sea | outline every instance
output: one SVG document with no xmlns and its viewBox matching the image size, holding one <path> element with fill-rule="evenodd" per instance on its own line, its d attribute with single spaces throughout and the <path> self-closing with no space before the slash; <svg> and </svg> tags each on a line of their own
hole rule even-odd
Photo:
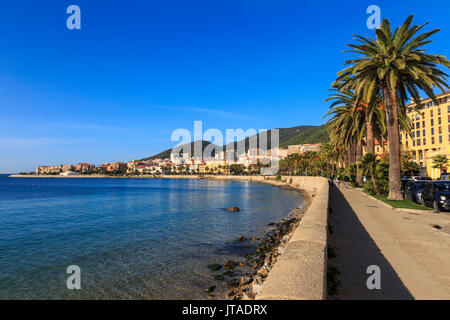
<svg viewBox="0 0 450 320">
<path fill-rule="evenodd" d="M 228 260 L 245 261 L 244 255 L 256 249 L 252 241 L 238 242 L 239 237 L 260 237 L 269 230 L 268 224 L 287 216 L 292 209 L 303 206 L 305 202 L 300 193 L 260 183 L 198 179 L 157 179 L 59 178 L 11 178 L 6 175 L 0 175 L 0 299 L 206 299 L 205 288 L 215 284 L 218 272 L 211 271 L 208 266 L 212 264 L 223 264 Z M 240 207 L 240 212 L 230 212 L 225 209 L 232 206 Z"/>
</svg>

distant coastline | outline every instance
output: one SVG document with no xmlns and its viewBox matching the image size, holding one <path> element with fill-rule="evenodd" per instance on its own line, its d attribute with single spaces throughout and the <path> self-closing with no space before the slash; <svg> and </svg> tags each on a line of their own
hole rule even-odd
<svg viewBox="0 0 450 320">
<path fill-rule="evenodd" d="M 164 175 L 156 176 L 148 175 L 124 176 L 102 175 L 94 175 L 96 174 L 88 175 L 75 175 L 71 176 L 49 175 L 27 175 L 13 174 L 8 176 L 10 178 L 53 178 L 64 179 L 68 178 L 71 179 L 76 178 L 74 179 L 87 178 L 102 178 L 123 179 L 127 179 L 131 178 L 140 179 L 200 179 L 208 177 L 209 178 L 210 176 L 185 175 Z"/>
</svg>

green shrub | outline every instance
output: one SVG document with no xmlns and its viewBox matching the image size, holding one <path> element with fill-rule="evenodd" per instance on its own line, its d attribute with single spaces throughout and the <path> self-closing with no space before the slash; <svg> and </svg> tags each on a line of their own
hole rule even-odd
<svg viewBox="0 0 450 320">
<path fill-rule="evenodd" d="M 373 183 L 371 179 L 367 179 L 366 183 L 364 184 L 363 191 L 368 194 L 371 195 L 376 195 L 376 192 Z"/>
</svg>

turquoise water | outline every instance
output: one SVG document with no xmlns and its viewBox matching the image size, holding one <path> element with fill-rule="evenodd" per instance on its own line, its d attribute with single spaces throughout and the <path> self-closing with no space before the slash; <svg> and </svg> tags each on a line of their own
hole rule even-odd
<svg viewBox="0 0 450 320">
<path fill-rule="evenodd" d="M 294 208 L 304 204 L 299 193 L 267 185 L 234 181 L 191 180 L 115 179 L 57 179 L 25 178 L 15 179 L 0 175 L 0 299 L 200 299 L 205 297 L 204 288 L 212 284 L 212 276 L 206 265 L 212 263 L 223 263 L 231 258 L 238 259 L 248 248 L 236 241 L 239 236 L 261 236 L 267 229 L 267 224 L 287 215 Z M 81 269 L 81 290 L 68 290 L 66 286 L 67 277 L 66 270 L 69 265 L 78 265 Z M 231 213 L 223 209 L 230 206 L 242 208 L 240 213 Z"/>
</svg>

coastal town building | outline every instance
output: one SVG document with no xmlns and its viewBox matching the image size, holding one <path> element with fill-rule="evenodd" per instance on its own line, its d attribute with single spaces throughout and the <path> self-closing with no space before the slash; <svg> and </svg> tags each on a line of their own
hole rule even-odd
<svg viewBox="0 0 450 320">
<path fill-rule="evenodd" d="M 433 158 L 439 155 L 444 156 L 450 159 L 450 91 L 437 96 L 437 103 L 429 99 L 422 99 L 422 107 L 417 108 L 413 103 L 407 106 L 407 115 L 411 121 L 411 135 L 402 130 L 400 136 L 401 145 L 407 150 L 413 150 L 414 160 L 432 179 L 438 179 L 441 174 L 450 171 L 450 166 L 442 172 L 437 168 L 433 168 Z"/>
<path fill-rule="evenodd" d="M 91 173 L 93 172 L 95 167 L 93 164 L 87 163 L 80 163 L 75 166 L 75 171 L 81 173 L 86 174 Z"/>
<path fill-rule="evenodd" d="M 302 144 L 304 145 L 300 145 L 300 154 L 302 154 L 308 152 L 318 152 L 320 149 L 320 144 Z"/>
<path fill-rule="evenodd" d="M 36 174 L 59 174 L 65 172 L 72 171 L 74 170 L 74 166 L 72 165 L 61 165 L 57 166 L 38 166 L 36 169 Z"/>
<path fill-rule="evenodd" d="M 236 151 L 232 150 L 224 151 L 222 150 L 217 152 L 214 157 L 191 157 L 187 154 L 181 154 L 171 153 L 170 159 L 134 160 L 127 163 L 123 162 L 117 162 L 100 164 L 97 168 L 92 164 L 88 163 L 80 163 L 76 165 L 44 166 L 39 166 L 35 169 L 37 174 L 60 174 L 66 172 L 68 176 L 75 172 L 79 174 L 105 174 L 122 172 L 131 175 L 148 175 L 171 174 L 217 174 L 226 175 L 231 174 L 231 165 L 239 165 L 244 167 L 250 171 L 259 170 L 262 165 L 269 165 L 278 162 L 289 155 L 290 152 L 302 153 L 309 151 L 317 151 L 321 148 L 319 144 L 307 144 L 305 145 L 297 145 L 289 149 L 279 148 L 275 148 L 266 151 L 262 148 L 249 148 L 247 152 L 238 155 Z"/>
<path fill-rule="evenodd" d="M 281 158 L 284 158 L 288 156 L 288 150 L 283 148 L 272 148 L 274 149 L 270 149 L 267 153 L 268 156 L 277 156 Z"/>
<path fill-rule="evenodd" d="M 107 172 L 111 172 L 118 171 L 126 170 L 127 168 L 127 163 L 121 162 L 116 162 L 109 164 L 106 169 Z"/>
<path fill-rule="evenodd" d="M 301 149 L 302 145 L 290 145 L 289 147 L 288 145 L 287 153 L 288 157 L 290 155 L 297 154 L 301 154 Z"/>
</svg>

